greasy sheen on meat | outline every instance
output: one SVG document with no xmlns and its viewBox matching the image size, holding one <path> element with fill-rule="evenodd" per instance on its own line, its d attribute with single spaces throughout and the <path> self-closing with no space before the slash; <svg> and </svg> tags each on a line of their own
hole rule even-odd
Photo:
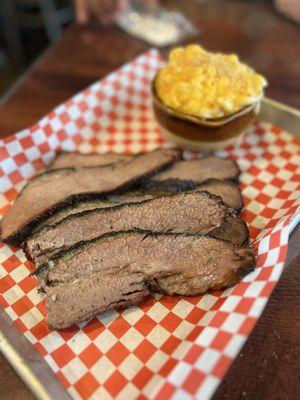
<svg viewBox="0 0 300 400">
<path fill-rule="evenodd" d="M 62 255 L 55 258 L 38 270 L 39 279 L 42 280 L 46 297 L 47 322 L 49 327 L 63 329 L 105 311 L 115 308 L 139 303 L 151 290 L 170 295 L 196 295 L 234 285 L 246 274 L 255 268 L 255 259 L 252 250 L 246 247 L 240 247 L 228 242 L 209 237 L 190 234 L 156 234 L 140 231 L 112 233 L 89 242 L 80 243 Z"/>
<path fill-rule="evenodd" d="M 1 221 L 1 240 L 10 243 L 16 244 L 21 242 L 29 233 L 32 228 L 42 219 L 46 217 L 53 212 L 62 208 L 67 204 L 73 203 L 82 199 L 89 199 L 95 197 L 101 197 L 118 191 L 125 190 L 138 183 L 142 180 L 165 168 L 170 165 L 181 157 L 181 151 L 174 149 L 157 149 L 152 152 L 136 156 L 129 160 L 121 162 L 115 165 L 75 169 L 69 168 L 50 171 L 38 176 L 24 188 L 8 213 Z"/>
<path fill-rule="evenodd" d="M 203 158 L 185 161 L 179 161 L 173 164 L 169 169 L 154 176 L 147 181 L 145 185 L 146 188 L 154 189 L 158 188 L 162 190 L 177 192 L 177 191 L 188 190 L 192 189 L 210 179 L 229 180 L 236 181 L 240 172 L 239 168 L 236 162 L 229 158 L 222 158 L 214 156 L 203 157 Z"/>
<path fill-rule="evenodd" d="M 119 231 L 127 231 L 137 228 L 153 232 L 197 233 L 227 240 L 235 244 L 242 245 L 248 238 L 248 230 L 246 224 L 216 196 L 204 191 L 176 194 L 154 198 L 137 203 L 130 203 L 85 211 L 68 217 L 54 225 L 44 227 L 29 238 L 24 248 L 27 257 L 39 265 L 43 264 L 51 257 L 58 252 L 69 248 L 78 242 L 91 240 L 107 233 Z"/>
<path fill-rule="evenodd" d="M 50 169 L 75 168 L 87 167 L 102 166 L 113 164 L 124 161 L 129 160 L 134 156 L 128 155 L 115 153 L 93 154 L 86 154 L 71 152 L 59 152 L 52 162 L 47 168 Z"/>
</svg>

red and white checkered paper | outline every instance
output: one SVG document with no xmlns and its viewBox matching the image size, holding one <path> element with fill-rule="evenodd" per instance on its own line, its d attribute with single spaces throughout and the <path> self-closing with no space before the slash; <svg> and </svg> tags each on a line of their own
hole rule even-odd
<svg viewBox="0 0 300 400">
<path fill-rule="evenodd" d="M 241 183 L 245 204 L 243 215 L 250 227 L 251 237 L 258 252 L 258 267 L 239 284 L 227 290 L 189 298 L 154 295 L 139 307 L 108 312 L 63 332 L 48 330 L 45 323 L 45 307 L 41 296 L 37 294 L 35 280 L 28 275 L 33 268 L 19 249 L 2 244 L 0 254 L 0 297 L 1 305 L 14 323 L 37 349 L 74 399 L 193 399 L 210 399 L 259 318 L 281 274 L 286 256 L 289 233 L 300 219 L 300 170 L 300 141 L 293 136 L 268 123 L 257 122 L 248 130 L 244 142 L 238 148 L 230 148 L 218 154 L 232 157 L 237 160 L 242 171 Z M 25 182 L 44 167 L 52 158 L 58 149 L 103 153 L 108 151 L 132 153 L 149 151 L 159 146 L 166 145 L 152 116 L 149 84 L 161 61 L 156 51 L 150 51 L 61 105 L 34 126 L 0 142 L 0 184 L 1 192 L 0 203 L 1 215 L 5 214 Z M 198 157 L 196 153 L 186 152 L 186 157 Z"/>
</svg>

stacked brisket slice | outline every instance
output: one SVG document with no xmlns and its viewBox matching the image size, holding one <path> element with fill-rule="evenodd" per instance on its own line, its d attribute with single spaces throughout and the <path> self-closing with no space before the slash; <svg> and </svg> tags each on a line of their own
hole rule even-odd
<svg viewBox="0 0 300 400">
<path fill-rule="evenodd" d="M 254 268 L 255 260 L 252 249 L 248 248 L 248 228 L 238 214 L 243 205 L 241 193 L 235 182 L 240 174 L 236 163 L 231 160 L 210 156 L 198 160 L 182 161 L 180 151 L 173 149 L 159 149 L 149 153 L 136 156 L 111 154 L 97 155 L 84 155 L 73 153 L 60 153 L 45 173 L 38 176 L 25 187 L 8 214 L 1 222 L 1 236 L 4 241 L 15 244 L 21 243 L 28 258 L 35 263 L 38 288 L 46 293 L 47 322 L 50 327 L 62 329 L 112 308 L 137 304 L 148 295 L 151 290 L 166 294 L 193 295 L 233 285 Z"/>
<path fill-rule="evenodd" d="M 25 244 L 24 249 L 28 258 L 40 265 L 44 264 L 49 259 L 62 250 L 66 250 L 80 242 L 92 240 L 98 237 L 113 231 L 128 231 L 136 228 L 151 232 L 188 233 L 195 234 L 199 233 L 230 241 L 235 244 L 241 245 L 247 241 L 248 233 L 246 224 L 231 210 L 224 204 L 220 198 L 205 191 L 195 191 L 191 192 L 156 197 L 135 203 L 131 202 L 113 206 L 98 207 L 91 210 L 86 210 L 67 217 L 59 222 L 50 225 L 46 225 L 36 232 L 32 234 Z"/>
</svg>

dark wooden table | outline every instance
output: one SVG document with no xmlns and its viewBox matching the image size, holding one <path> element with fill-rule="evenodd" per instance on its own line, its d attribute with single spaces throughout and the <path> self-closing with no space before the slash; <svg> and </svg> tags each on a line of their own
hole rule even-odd
<svg viewBox="0 0 300 400">
<path fill-rule="evenodd" d="M 126 35 L 116 28 L 91 27 L 80 27 L 72 24 L 62 38 L 43 55 L 11 90 L 0 105 L 0 136 L 5 136 L 31 125 L 55 106 L 92 82 L 100 78 L 147 49 L 147 45 Z M 276 13 L 270 1 L 213 1 L 164 1 L 171 8 L 183 10 L 200 29 L 201 33 L 197 40 L 209 49 L 230 52 L 236 52 L 246 61 L 265 75 L 270 83 L 267 95 L 300 109 L 300 27 Z M 299 371 L 300 367 L 300 228 L 292 236 L 285 270 L 263 314 L 246 344 L 215 395 L 213 399 L 247 399 L 251 400 L 274 399 L 299 399 L 300 389 Z M 4 359 L 0 357 L 0 399 L 30 399 L 31 395 Z"/>
</svg>

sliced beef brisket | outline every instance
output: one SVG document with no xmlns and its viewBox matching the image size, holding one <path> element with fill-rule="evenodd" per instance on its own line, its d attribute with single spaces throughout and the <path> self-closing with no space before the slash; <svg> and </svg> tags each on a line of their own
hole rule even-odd
<svg viewBox="0 0 300 400">
<path fill-rule="evenodd" d="M 235 244 L 242 245 L 248 238 L 248 230 L 246 224 L 216 196 L 204 191 L 176 194 L 155 198 L 137 203 L 131 203 L 84 211 L 78 214 L 69 216 L 55 225 L 44 227 L 29 238 L 24 248 L 27 257 L 40 265 L 59 251 L 67 249 L 77 243 L 83 241 L 90 240 L 113 231 L 127 231 L 137 228 L 153 232 L 197 233 L 225 239 Z"/>
<path fill-rule="evenodd" d="M 229 180 L 236 181 L 240 172 L 237 164 L 234 160 L 227 158 L 222 158 L 214 156 L 209 156 L 199 159 L 184 161 L 179 161 L 167 170 L 160 173 L 150 178 L 145 184 L 146 188 L 155 190 L 156 189 L 174 192 L 193 189 L 199 185 L 210 179 Z"/>
<path fill-rule="evenodd" d="M 116 204 L 135 203 L 136 203 L 151 199 L 155 197 L 164 196 L 162 195 L 166 195 L 170 194 L 166 192 L 157 193 L 159 194 L 148 193 L 145 191 L 141 190 L 137 190 L 135 191 L 131 191 L 120 194 L 119 194 L 108 196 L 108 200 L 116 205 Z"/>
<path fill-rule="evenodd" d="M 63 209 L 59 210 L 51 215 L 47 218 L 41 221 L 31 230 L 30 235 L 33 235 L 44 226 L 50 226 L 54 225 L 58 223 L 62 220 L 71 215 L 83 212 L 83 211 L 92 210 L 96 208 L 106 207 L 110 207 L 115 203 L 110 201 L 106 199 L 92 199 L 90 200 L 82 201 L 74 204 L 66 205 Z"/>
<path fill-rule="evenodd" d="M 47 168 L 50 169 L 75 168 L 85 167 L 102 166 L 113 164 L 124 161 L 129 160 L 134 156 L 130 155 L 120 154 L 115 153 L 93 154 L 84 154 L 72 152 L 59 152 L 52 162 Z"/>
<path fill-rule="evenodd" d="M 98 313 L 120 306 L 139 303 L 148 293 L 148 289 L 171 295 L 197 295 L 213 289 L 220 289 L 234 284 L 255 267 L 255 259 L 251 249 L 239 247 L 227 242 L 208 237 L 188 234 L 156 234 L 140 231 L 134 232 L 121 232 L 102 237 L 89 242 L 79 244 L 61 256 L 56 257 L 37 272 L 44 281 L 44 288 L 46 295 L 47 322 L 50 327 L 62 329 L 89 318 Z"/>
<path fill-rule="evenodd" d="M 127 192 L 121 194 L 117 194 L 109 196 L 105 199 L 95 199 L 84 201 L 84 200 L 74 204 L 66 205 L 63 209 L 56 212 L 49 217 L 39 222 L 31 232 L 31 235 L 39 230 L 44 226 L 49 225 L 54 225 L 70 215 L 76 214 L 86 210 L 92 210 L 96 208 L 112 207 L 114 205 L 144 201 L 152 198 L 169 194 L 170 193 L 162 190 L 148 191 L 141 189 L 140 190 Z M 216 179 L 212 179 L 200 185 L 196 190 L 198 191 L 203 190 L 221 197 L 224 203 L 238 212 L 240 212 L 243 206 L 243 200 L 241 192 L 239 188 L 235 183 L 228 181 L 221 181 Z"/>
<path fill-rule="evenodd" d="M 88 199 L 108 195 L 118 191 L 124 190 L 138 183 L 142 180 L 165 168 L 180 158 L 181 154 L 177 149 L 158 149 L 152 152 L 136 156 L 129 160 L 121 162 L 115 165 L 96 167 L 92 167 L 77 169 L 65 169 L 55 170 L 44 173 L 28 184 L 16 200 L 9 212 L 1 221 L 1 239 L 6 242 L 16 244 L 20 242 L 28 235 L 30 231 L 39 221 L 48 216 L 53 212 L 63 208 L 66 204 L 71 204 L 82 199 Z"/>
<path fill-rule="evenodd" d="M 243 206 L 243 199 L 240 188 L 236 183 L 229 181 L 224 181 L 217 179 L 212 178 L 198 185 L 193 182 L 181 181 L 180 180 L 172 181 L 172 185 L 165 185 L 163 181 L 161 185 L 158 181 L 155 183 L 155 187 L 140 188 L 139 196 L 145 194 L 148 198 L 157 196 L 161 195 L 165 195 L 169 193 L 180 193 L 186 191 L 196 190 L 198 191 L 202 190 L 221 197 L 224 203 L 238 212 L 240 212 Z M 126 198 L 127 194 L 125 193 L 120 196 L 112 196 L 117 200 L 121 201 Z M 137 195 L 134 199 L 138 200 Z"/>
<path fill-rule="evenodd" d="M 196 190 L 204 190 L 210 192 L 210 193 L 221 197 L 224 203 L 228 205 L 229 207 L 234 209 L 239 213 L 243 207 L 243 199 L 240 188 L 236 183 L 229 181 L 223 181 L 216 179 L 209 179 L 209 180 L 200 185 Z"/>
<path fill-rule="evenodd" d="M 55 329 L 64 329 L 77 323 L 103 312 L 116 308 L 124 308 L 138 304 L 149 295 L 150 291 L 145 282 L 143 275 L 134 273 L 129 274 L 125 272 L 124 274 L 113 275 L 104 277 L 101 273 L 95 275 L 91 278 L 82 279 L 74 283 L 60 284 L 53 286 L 48 286 L 46 289 L 47 296 L 45 301 L 47 312 L 46 322 L 49 327 Z"/>
</svg>

